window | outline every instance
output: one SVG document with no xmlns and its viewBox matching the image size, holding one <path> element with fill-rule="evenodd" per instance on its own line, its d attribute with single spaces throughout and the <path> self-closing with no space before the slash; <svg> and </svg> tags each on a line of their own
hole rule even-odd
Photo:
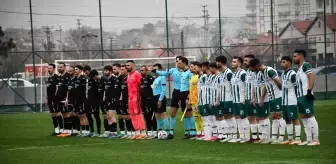
<svg viewBox="0 0 336 164">
<path fill-rule="evenodd" d="M 323 0 L 316 0 L 316 4 L 318 8 L 322 8 L 323 6 Z"/>
<path fill-rule="evenodd" d="M 323 61 L 324 59 L 323 54 L 318 54 L 319 60 L 319 61 Z"/>
<path fill-rule="evenodd" d="M 14 87 L 24 87 L 24 82 L 20 80 L 11 80 L 11 86 Z"/>
<path fill-rule="evenodd" d="M 326 38 L 326 46 L 329 47 L 330 47 L 330 38 Z"/>
<path fill-rule="evenodd" d="M 321 28 L 321 22 L 319 20 L 318 24 L 318 28 Z"/>
</svg>

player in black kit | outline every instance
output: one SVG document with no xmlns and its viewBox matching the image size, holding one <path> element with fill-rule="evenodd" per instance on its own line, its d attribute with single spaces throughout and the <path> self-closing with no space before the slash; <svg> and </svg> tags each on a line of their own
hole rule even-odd
<svg viewBox="0 0 336 164">
<path fill-rule="evenodd" d="M 71 111 L 72 130 L 71 136 L 76 136 L 79 134 L 80 130 L 80 120 L 78 114 L 75 112 L 76 98 L 75 84 L 76 84 L 77 77 L 74 71 L 75 71 L 75 67 L 74 66 L 70 66 L 68 72 L 69 76 L 68 89 L 66 105 L 69 111 Z"/>
<path fill-rule="evenodd" d="M 117 132 L 117 125 L 115 117 L 116 107 L 116 101 L 115 84 L 116 78 L 113 74 L 113 71 L 112 66 L 108 66 L 110 65 L 106 66 L 105 66 L 104 70 L 105 78 L 104 87 L 105 85 L 104 94 L 104 110 L 107 113 L 108 127 L 107 127 L 109 131 L 107 135 L 105 135 L 105 137 L 112 138 L 116 138 L 118 137 Z"/>
<path fill-rule="evenodd" d="M 87 108 L 85 108 L 85 102 L 87 99 L 87 88 L 88 90 L 87 83 L 88 79 L 83 75 L 83 67 L 80 65 L 76 65 L 75 68 L 76 79 L 75 84 L 76 99 L 75 112 L 76 113 L 79 115 L 81 128 L 82 128 L 82 134 L 77 136 L 87 137 L 90 136 L 88 120 L 87 121 L 86 112 Z"/>
<path fill-rule="evenodd" d="M 69 112 L 68 112 L 66 107 L 65 109 L 65 104 L 68 87 L 68 82 L 69 76 L 66 71 L 66 67 L 65 63 L 61 62 L 59 63 L 58 64 L 58 83 L 56 91 L 56 101 L 57 111 L 60 112 L 57 117 L 58 117 L 59 124 L 60 128 L 60 132 L 59 136 L 68 136 L 69 134 L 65 132 L 63 132 L 63 123 L 62 114 L 65 119 L 66 117 L 67 124 L 69 123 L 68 121 L 70 116 Z"/>
<path fill-rule="evenodd" d="M 133 136 L 132 131 L 134 132 L 133 124 L 132 123 L 129 116 L 128 111 L 128 97 L 127 78 L 127 74 L 126 65 L 122 65 L 120 69 L 120 77 L 119 75 L 121 86 L 121 105 L 118 111 L 117 112 L 119 121 L 119 126 L 121 133 L 120 137 L 123 138 L 130 138 Z M 126 127 L 127 133 L 124 134 L 121 132 L 125 130 L 125 125 L 126 123 Z"/>
<path fill-rule="evenodd" d="M 100 106 L 100 99 L 101 101 L 99 94 L 99 75 L 97 70 L 91 70 L 88 76 L 89 77 L 88 86 L 88 98 L 87 102 L 88 104 L 88 108 L 89 108 L 86 114 L 87 117 L 89 122 L 90 130 L 92 137 L 98 137 L 101 133 L 101 122 L 99 114 L 100 114 L 99 110 Z M 92 117 L 92 113 L 94 116 L 96 121 L 97 133 L 94 133 L 94 123 Z"/>
<path fill-rule="evenodd" d="M 52 118 L 53 125 L 55 129 L 54 133 L 52 133 L 53 136 L 58 135 L 60 132 L 58 118 L 59 115 L 58 115 L 60 111 L 57 111 L 56 102 L 56 97 L 55 95 L 58 82 L 58 78 L 56 74 L 55 73 L 55 65 L 53 64 L 49 64 L 48 69 L 49 76 L 47 82 L 47 98 L 49 110 Z"/>
<path fill-rule="evenodd" d="M 157 101 L 154 101 L 153 91 L 152 90 L 151 85 L 153 84 L 154 80 L 154 78 L 152 76 L 148 75 L 147 67 L 145 66 L 141 66 L 140 71 L 140 72 L 142 76 L 140 87 L 141 105 L 141 107 L 143 111 L 146 123 L 147 129 L 147 138 L 150 139 L 154 139 L 157 135 L 157 125 L 156 120 L 154 116 L 154 111 L 156 108 Z"/>
</svg>

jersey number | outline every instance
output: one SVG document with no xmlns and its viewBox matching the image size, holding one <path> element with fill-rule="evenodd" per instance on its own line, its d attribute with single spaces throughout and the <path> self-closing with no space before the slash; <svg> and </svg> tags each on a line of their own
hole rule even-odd
<svg viewBox="0 0 336 164">
<path fill-rule="evenodd" d="M 310 109 L 308 108 L 309 109 L 305 109 L 306 113 L 310 113 Z"/>
</svg>

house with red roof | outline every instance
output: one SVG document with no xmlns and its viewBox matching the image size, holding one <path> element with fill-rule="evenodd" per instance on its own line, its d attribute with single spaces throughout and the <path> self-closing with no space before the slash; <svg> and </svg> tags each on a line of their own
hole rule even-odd
<svg viewBox="0 0 336 164">
<path fill-rule="evenodd" d="M 319 64 L 324 62 L 318 62 L 318 61 L 323 61 L 327 60 L 328 62 L 332 62 L 335 60 L 336 56 L 336 47 L 335 43 L 336 39 L 336 14 L 332 14 L 334 15 L 327 15 L 326 18 L 326 35 L 325 35 L 324 28 L 325 27 L 324 22 L 324 16 L 319 16 L 314 19 L 311 25 L 307 30 L 307 36 L 308 42 L 313 43 L 312 46 L 315 46 L 316 50 L 316 57 L 312 57 L 312 61 L 317 61 Z M 326 45 L 326 56 L 325 53 L 325 43 Z M 325 41 L 325 37 L 326 36 L 326 44 Z"/>
</svg>

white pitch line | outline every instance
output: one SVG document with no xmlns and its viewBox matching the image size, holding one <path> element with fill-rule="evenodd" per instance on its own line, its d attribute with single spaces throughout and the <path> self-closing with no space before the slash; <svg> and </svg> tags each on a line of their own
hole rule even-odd
<svg viewBox="0 0 336 164">
<path fill-rule="evenodd" d="M 8 151 L 23 150 L 41 149 L 51 148 L 56 147 L 63 147 L 78 146 L 82 146 L 95 145 L 99 145 L 110 144 L 114 143 L 112 144 L 119 143 L 130 143 L 134 141 L 130 141 L 128 142 L 112 142 L 96 143 L 83 144 L 79 144 L 69 145 L 71 144 L 65 145 L 60 145 L 44 146 L 37 146 L 23 147 L 13 148 L 7 149 Z"/>
</svg>

